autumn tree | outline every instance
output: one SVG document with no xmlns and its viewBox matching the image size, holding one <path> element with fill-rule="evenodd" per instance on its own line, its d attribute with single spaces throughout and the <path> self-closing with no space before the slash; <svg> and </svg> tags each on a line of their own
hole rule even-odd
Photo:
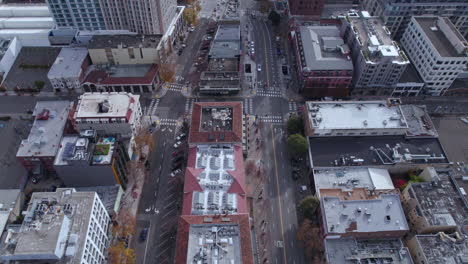
<svg viewBox="0 0 468 264">
<path fill-rule="evenodd" d="M 109 258 L 109 263 L 135 264 L 135 254 L 133 249 L 129 245 L 131 237 L 135 234 L 136 219 L 127 211 L 122 211 L 119 215 L 117 220 L 112 229 L 114 239 L 111 245 L 108 250 Z"/>
<path fill-rule="evenodd" d="M 272 2 L 271 2 L 268 0 L 259 0 L 260 10 L 260 12 L 265 14 L 269 12 L 268 11 L 272 8 Z"/>
<path fill-rule="evenodd" d="M 174 81 L 175 71 L 175 64 L 169 63 L 161 63 L 159 71 L 160 78 L 165 82 L 172 82 Z"/>
<path fill-rule="evenodd" d="M 321 261 L 323 258 L 324 249 L 323 240 L 320 232 L 320 228 L 312 224 L 312 222 L 308 219 L 304 219 L 299 228 L 297 234 L 297 238 L 301 243 L 301 245 L 304 249 L 307 260 L 311 263 L 322 263 Z"/>
<path fill-rule="evenodd" d="M 313 219 L 316 217 L 315 213 L 317 209 L 320 204 L 320 200 L 317 197 L 313 196 L 308 196 L 299 202 L 298 208 L 301 213 L 307 218 L 312 220 Z"/>
</svg>

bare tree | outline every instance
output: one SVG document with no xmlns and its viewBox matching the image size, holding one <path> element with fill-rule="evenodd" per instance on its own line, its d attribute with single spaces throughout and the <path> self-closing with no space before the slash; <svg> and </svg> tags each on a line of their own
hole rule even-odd
<svg viewBox="0 0 468 264">
<path fill-rule="evenodd" d="M 308 219 L 304 219 L 299 228 L 297 234 L 297 238 L 301 243 L 304 249 L 307 260 L 312 263 L 320 263 L 323 258 L 324 249 L 323 240 L 321 236 L 320 228 L 312 224 L 312 222 Z"/>
</svg>

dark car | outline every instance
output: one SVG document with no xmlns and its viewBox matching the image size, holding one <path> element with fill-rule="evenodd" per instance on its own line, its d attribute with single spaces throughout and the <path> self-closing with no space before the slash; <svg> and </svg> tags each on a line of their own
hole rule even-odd
<svg viewBox="0 0 468 264">
<path fill-rule="evenodd" d="M 181 169 L 182 165 L 182 162 L 176 162 L 178 163 L 174 163 L 171 168 L 171 170 Z"/>
<path fill-rule="evenodd" d="M 277 50 L 277 55 L 280 56 L 281 54 L 281 49 L 279 48 L 275 49 Z"/>
<path fill-rule="evenodd" d="M 181 50 L 178 50 L 177 54 L 180 56 L 183 52 L 183 49 L 179 49 Z"/>
<path fill-rule="evenodd" d="M 177 156 L 183 152 L 181 151 L 174 151 L 173 153 L 172 151 L 172 156 L 176 157 Z"/>
<path fill-rule="evenodd" d="M 185 158 L 182 156 L 180 156 L 175 158 L 174 157 L 173 162 L 175 162 L 181 161 Z"/>
<path fill-rule="evenodd" d="M 141 241 L 145 241 L 147 239 L 148 233 L 148 228 L 144 228 L 144 230 L 143 228 L 140 234 L 140 239 Z"/>
</svg>

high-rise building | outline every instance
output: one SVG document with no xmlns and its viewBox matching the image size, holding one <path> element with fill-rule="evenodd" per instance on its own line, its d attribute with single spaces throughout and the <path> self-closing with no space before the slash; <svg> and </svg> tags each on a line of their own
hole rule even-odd
<svg viewBox="0 0 468 264">
<path fill-rule="evenodd" d="M 401 40 L 402 45 L 416 69 L 425 83 L 425 93 L 436 96 L 443 95 L 452 84 L 457 77 L 465 68 L 468 63 L 468 44 L 464 37 L 461 35 L 448 18 L 444 17 L 426 16 L 428 17 L 412 17 L 411 21 Z"/>
<path fill-rule="evenodd" d="M 81 30 L 98 30 L 103 29 L 116 30 L 120 30 L 124 29 L 143 34 L 164 34 L 165 32 L 176 15 L 177 4 L 175 0 L 138 0 L 126 1 L 104 0 L 87 0 L 85 4 L 82 0 L 47 0 L 49 7 L 58 26 L 74 28 Z"/>
<path fill-rule="evenodd" d="M 319 17 L 321 15 L 322 11 L 325 1 L 323 0 L 289 0 L 289 6 L 291 15 L 308 16 L 315 16 Z"/>
<path fill-rule="evenodd" d="M 406 67 L 410 63 L 403 51 L 399 47 L 396 42 L 392 40 L 389 30 L 383 25 L 383 21 L 378 17 L 373 17 L 366 11 L 362 11 L 358 13 L 351 12 L 343 19 L 342 32 L 343 38 L 350 48 L 354 66 L 354 94 L 374 95 L 388 93 L 387 88 L 393 89 L 392 87 L 398 82 Z"/>
<path fill-rule="evenodd" d="M 438 16 L 449 17 L 455 26 L 465 38 L 468 36 L 468 2 L 465 0 L 422 0 L 415 1 L 397 0 L 364 0 L 364 8 L 369 11 L 371 15 L 382 17 L 386 26 L 388 27 L 392 34 L 398 40 L 403 34 L 410 21 L 411 16 L 433 15 Z"/>
</svg>

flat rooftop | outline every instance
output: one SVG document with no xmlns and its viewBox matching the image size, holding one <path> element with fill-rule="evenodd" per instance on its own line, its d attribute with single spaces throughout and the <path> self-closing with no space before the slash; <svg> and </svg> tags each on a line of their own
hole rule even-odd
<svg viewBox="0 0 468 264">
<path fill-rule="evenodd" d="M 239 60 L 236 58 L 232 58 L 228 59 L 211 59 L 209 62 L 207 71 L 216 72 L 220 72 L 230 74 L 231 72 L 234 74 L 240 74 L 238 73 L 239 67 Z"/>
<path fill-rule="evenodd" d="M 337 197 L 322 197 L 321 200 L 322 213 L 324 222 L 324 229 L 331 234 L 342 234 L 350 232 L 374 232 L 397 231 L 409 230 L 398 194 L 382 194 L 379 199 L 361 200 L 341 200 Z"/>
<path fill-rule="evenodd" d="M 123 193 L 122 187 L 119 185 L 114 185 L 112 186 L 100 186 L 84 187 L 74 188 L 79 192 L 96 192 L 107 211 L 110 216 L 120 209 L 120 203 Z M 117 202 L 117 207 L 115 206 Z"/>
<path fill-rule="evenodd" d="M 61 143 L 54 162 L 54 165 L 60 166 L 67 165 L 71 165 L 75 161 L 89 162 L 88 165 L 103 165 L 111 163 L 114 151 L 115 137 L 100 137 L 96 143 L 91 143 L 88 138 L 81 137 L 76 135 L 77 136 L 64 136 Z"/>
<path fill-rule="evenodd" d="M 158 66 L 155 64 L 141 64 L 139 65 L 114 65 L 109 67 L 98 65 L 90 65 L 87 70 L 85 79 L 84 83 L 99 85 L 139 85 L 152 85 L 155 79 L 158 74 Z"/>
<path fill-rule="evenodd" d="M 430 225 L 435 226 L 441 225 L 444 226 L 460 226 L 467 225 L 466 220 L 468 217 L 468 208 L 462 200 L 465 199 L 457 188 L 452 180 L 449 176 L 451 172 L 448 170 L 439 170 L 436 169 L 438 180 L 433 182 L 412 183 L 412 188 L 408 190 L 411 197 L 417 199 L 419 205 L 416 210 L 423 217 L 428 221 Z"/>
<path fill-rule="evenodd" d="M 437 17 L 414 17 L 415 20 L 423 30 L 425 34 L 428 38 L 434 47 L 442 57 L 467 57 L 466 48 L 468 47 L 468 43 L 454 26 L 451 21 L 447 18 Z M 455 49 L 454 44 L 447 36 L 447 33 L 453 34 L 456 39 L 451 39 L 456 42 L 456 45 L 461 45 L 465 46 L 464 52 L 459 52 Z M 439 27 L 439 23 L 445 24 L 444 31 Z M 450 29 L 450 32 L 444 32 L 447 28 Z"/>
<path fill-rule="evenodd" d="M 438 133 L 433 123 L 431 118 L 427 112 L 426 106 L 422 105 L 401 105 L 400 107 L 408 125 L 408 128 L 406 134 L 407 137 L 438 137 Z"/>
<path fill-rule="evenodd" d="M 426 258 L 428 262 L 426 263 L 443 264 L 463 264 L 467 262 L 468 256 L 468 239 L 463 239 L 457 242 L 453 242 L 446 238 L 442 238 L 438 235 L 416 235 L 415 237 L 417 241 L 421 247 Z"/>
<path fill-rule="evenodd" d="M 51 67 L 48 73 L 48 78 L 74 78 L 72 77 L 78 78 L 83 71 L 82 66 L 83 61 L 87 59 L 88 53 L 87 48 L 71 48 L 65 47 L 61 49 L 61 50 L 55 61 Z"/>
<path fill-rule="evenodd" d="M 328 263 L 339 264 L 370 263 L 381 263 L 404 264 L 413 264 L 412 258 L 407 247 L 404 246 L 401 240 L 397 239 L 382 239 L 362 240 L 358 240 L 351 238 L 343 238 L 339 239 L 324 239 L 325 254 Z"/>
<path fill-rule="evenodd" d="M 218 26 L 218 29 L 212 43 L 208 56 L 213 59 L 230 58 L 238 58 L 240 55 L 240 44 L 241 46 L 240 37 L 240 24 L 224 24 Z"/>
<path fill-rule="evenodd" d="M 88 47 L 90 49 L 120 48 L 131 48 L 129 47 L 137 48 L 141 47 L 146 48 L 157 48 L 162 37 L 162 35 L 134 35 L 130 34 L 126 35 L 93 35 L 89 42 Z"/>
<path fill-rule="evenodd" d="M 298 34 L 299 48 L 300 50 L 302 46 L 303 56 L 301 54 L 301 64 L 304 71 L 325 70 L 353 70 L 353 65 L 351 60 L 348 56 L 350 52 L 349 46 L 343 42 L 345 41 L 341 38 L 339 29 L 335 26 L 300 26 Z"/>
<path fill-rule="evenodd" d="M 238 143 L 242 142 L 242 128 L 243 124 L 242 115 L 242 102 L 203 102 L 201 103 L 194 103 L 193 107 L 191 127 L 189 138 L 189 143 Z"/>
<path fill-rule="evenodd" d="M 395 188 L 393 184 L 388 170 L 377 168 L 353 168 L 345 169 L 341 168 L 339 169 L 318 169 L 314 170 L 314 182 L 317 191 L 321 189 L 341 189 L 344 191 L 351 191 L 355 188 L 365 188 L 371 190 L 391 190 Z"/>
<path fill-rule="evenodd" d="M 248 214 L 232 215 L 225 217 L 192 216 L 184 215 L 180 217 L 177 233 L 177 246 L 176 250 L 175 263 L 185 263 L 189 264 L 196 263 L 206 263 L 210 264 L 221 263 L 253 264 L 253 256 L 251 240 L 249 218 Z"/>
<path fill-rule="evenodd" d="M 406 138 L 403 136 L 371 136 L 367 137 L 313 137 L 309 138 L 313 167 L 355 166 L 395 165 L 401 163 L 425 164 L 438 163 L 448 163 L 446 155 L 437 138 Z"/>
<path fill-rule="evenodd" d="M 239 146 L 237 146 L 222 144 L 224 145 L 199 145 L 193 148 L 189 152 L 186 174 L 186 183 L 184 186 L 184 193 L 189 196 L 184 201 L 183 210 L 186 214 L 197 215 L 236 214 L 239 212 L 245 212 L 245 194 L 242 151 Z"/>
<path fill-rule="evenodd" d="M 371 62 L 378 62 L 384 59 L 399 63 L 410 63 L 401 54 L 399 50 L 392 40 L 390 31 L 386 27 L 383 22 L 379 17 L 373 17 L 366 11 L 361 11 L 354 15 L 355 16 L 348 15 L 346 19 L 349 19 L 351 25 L 351 29 L 358 40 L 358 42 L 362 43 L 362 49 L 367 55 Z"/>
<path fill-rule="evenodd" d="M 399 105 L 391 106 L 387 104 L 387 101 L 310 101 L 306 103 L 312 128 L 324 130 L 331 129 L 393 129 L 404 129 L 408 127 L 407 123 Z"/>
<path fill-rule="evenodd" d="M 68 120 L 69 111 L 72 109 L 73 103 L 69 101 L 38 101 L 32 115 L 35 117 L 34 121 L 27 139 L 22 140 L 19 148 L 17 152 L 17 157 L 53 157 L 56 155 L 62 136 L 65 126 Z"/>
<path fill-rule="evenodd" d="M 133 108 L 133 105 L 139 103 L 139 95 L 134 95 L 130 93 L 122 92 L 112 92 L 110 93 L 85 93 L 80 96 L 78 102 L 75 114 L 75 119 L 86 118 L 95 118 L 116 117 L 123 118 L 128 116 L 131 112 Z"/>
</svg>

